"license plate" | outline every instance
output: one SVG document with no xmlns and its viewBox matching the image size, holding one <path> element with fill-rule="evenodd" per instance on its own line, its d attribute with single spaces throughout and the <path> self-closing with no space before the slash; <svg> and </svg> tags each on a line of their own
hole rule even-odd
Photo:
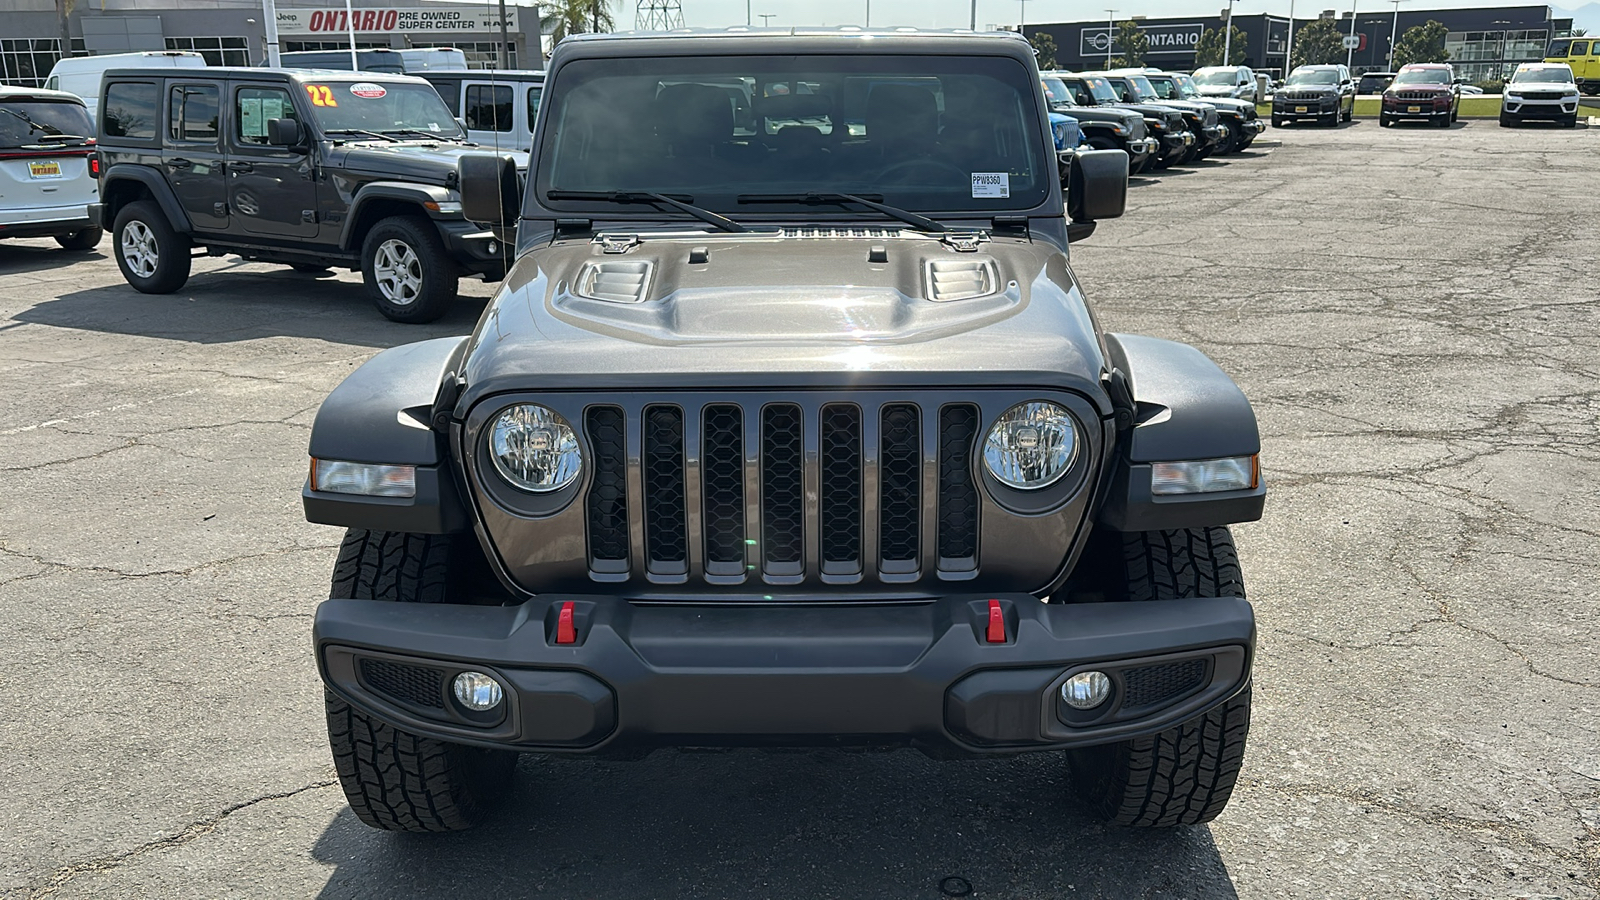
<svg viewBox="0 0 1600 900">
<path fill-rule="evenodd" d="M 31 178 L 59 178 L 62 174 L 59 161 L 38 161 L 29 163 L 29 170 Z"/>
<path fill-rule="evenodd" d="M 1295 106 L 1295 113 L 1306 113 L 1309 107 L 1303 106 Z"/>
<path fill-rule="evenodd" d="M 1421 106 L 1409 106 L 1407 109 L 1409 113 L 1421 113 Z"/>
</svg>

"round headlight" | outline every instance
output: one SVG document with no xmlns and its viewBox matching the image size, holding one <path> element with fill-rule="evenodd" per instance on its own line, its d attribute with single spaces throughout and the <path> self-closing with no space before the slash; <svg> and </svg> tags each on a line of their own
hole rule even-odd
<svg viewBox="0 0 1600 900">
<path fill-rule="evenodd" d="M 529 492 L 554 492 L 569 485 L 581 474 L 582 458 L 576 435 L 566 420 L 553 410 L 538 405 L 526 404 L 506 408 L 494 421 L 488 437 L 489 454 L 498 473 L 513 486 Z"/>
<path fill-rule="evenodd" d="M 1014 406 L 1001 415 L 990 429 L 984 445 L 984 459 L 989 472 L 1002 483 L 1017 489 L 1030 490 L 1044 488 L 1055 482 L 1070 469 L 1076 457 L 1078 442 L 1074 421 L 1066 409 L 1055 403 L 1036 401 Z"/>
</svg>

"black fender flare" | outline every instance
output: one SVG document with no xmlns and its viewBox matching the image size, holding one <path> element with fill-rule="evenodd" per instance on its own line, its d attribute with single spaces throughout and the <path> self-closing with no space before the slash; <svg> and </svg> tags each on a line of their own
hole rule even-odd
<svg viewBox="0 0 1600 900">
<path fill-rule="evenodd" d="M 415 205 L 419 212 L 432 219 L 441 217 L 437 210 L 431 210 L 425 205 L 431 202 L 437 206 L 446 203 L 460 204 L 459 196 L 447 187 L 406 182 L 376 181 L 362 186 L 352 201 L 345 218 L 340 237 L 340 248 L 347 251 L 360 250 L 356 244 L 357 230 L 361 221 L 363 208 L 374 201 L 383 200 L 397 200 Z M 443 216 L 452 219 L 460 219 L 459 213 Z"/>
<path fill-rule="evenodd" d="M 1152 493 L 1151 463 L 1257 456 L 1261 448 L 1257 419 L 1247 397 L 1221 368 L 1193 346 L 1145 336 L 1107 333 L 1105 339 L 1109 363 L 1123 374 L 1134 405 L 1132 421 L 1119 439 L 1105 502 L 1097 516 L 1102 523 L 1123 532 L 1179 529 L 1259 520 L 1267 493 L 1257 467 L 1256 485 L 1252 489 L 1200 494 L 1159 496 Z"/>
<path fill-rule="evenodd" d="M 467 337 L 447 337 L 399 346 L 378 353 L 340 383 L 322 404 L 313 423 L 308 452 L 313 459 L 416 466 L 416 495 L 411 498 L 378 497 L 313 490 L 309 477 L 301 494 L 307 521 L 352 528 L 432 534 L 459 532 L 469 528 L 469 516 L 461 497 L 444 436 L 432 426 L 432 409 L 442 384 L 460 365 L 467 343 Z"/>
<path fill-rule="evenodd" d="M 1125 147 L 1127 142 L 1127 135 L 1118 135 L 1115 130 L 1118 126 L 1114 123 L 1105 121 L 1091 121 L 1079 120 L 1080 130 L 1087 136 L 1104 136 L 1113 139 L 1121 146 Z"/>
<path fill-rule="evenodd" d="M 174 231 L 183 234 L 192 233 L 193 229 L 184 209 L 161 172 L 150 167 L 118 162 L 107 169 L 100 191 L 102 199 L 114 194 L 113 185 L 119 181 L 133 181 L 142 184 L 154 198 Z M 121 207 L 102 201 L 102 227 L 108 232 L 112 230 L 116 213 Z"/>
</svg>

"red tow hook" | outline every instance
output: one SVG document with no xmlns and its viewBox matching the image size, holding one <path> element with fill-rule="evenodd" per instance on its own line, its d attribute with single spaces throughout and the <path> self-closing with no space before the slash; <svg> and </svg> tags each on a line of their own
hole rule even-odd
<svg viewBox="0 0 1600 900">
<path fill-rule="evenodd" d="M 1007 639 L 1003 610 L 1000 601 L 996 599 L 989 599 L 989 608 L 988 625 L 986 639 L 987 643 L 1006 643 Z"/>
<path fill-rule="evenodd" d="M 574 621 L 574 602 L 568 601 L 561 604 L 556 631 L 556 644 L 572 644 L 576 642 L 576 633 Z"/>
</svg>

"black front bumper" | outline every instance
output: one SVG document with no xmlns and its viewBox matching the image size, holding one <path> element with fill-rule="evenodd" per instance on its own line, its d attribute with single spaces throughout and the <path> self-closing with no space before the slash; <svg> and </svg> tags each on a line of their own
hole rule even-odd
<svg viewBox="0 0 1600 900">
<path fill-rule="evenodd" d="M 1085 746 L 1154 733 L 1204 712 L 1237 693 L 1247 682 L 1254 643 L 1253 610 L 1242 598 L 1205 598 L 1158 602 L 1045 605 L 1029 595 L 955 596 L 917 603 L 806 606 L 646 605 L 610 597 L 545 595 L 517 606 L 491 607 L 331 599 L 319 607 L 313 629 L 319 668 L 329 688 L 359 709 L 408 731 L 459 743 L 524 750 L 627 754 L 658 746 L 913 745 L 939 755 L 970 755 Z M 506 700 L 488 714 L 468 712 L 449 695 L 454 675 L 469 669 L 489 673 L 505 687 Z M 1113 683 L 1112 698 L 1088 713 L 1071 710 L 1057 698 L 1067 676 L 1090 669 L 1105 671 Z M 1006 641 L 986 641 L 992 601 L 998 599 Z M 570 602 L 576 641 L 557 643 L 561 609 Z"/>
<path fill-rule="evenodd" d="M 483 276 L 488 280 L 499 280 L 503 278 L 507 268 L 506 254 L 514 250 L 513 245 L 505 241 L 505 235 L 474 223 L 463 220 L 436 219 L 435 223 L 453 259 L 463 271 Z"/>
</svg>

